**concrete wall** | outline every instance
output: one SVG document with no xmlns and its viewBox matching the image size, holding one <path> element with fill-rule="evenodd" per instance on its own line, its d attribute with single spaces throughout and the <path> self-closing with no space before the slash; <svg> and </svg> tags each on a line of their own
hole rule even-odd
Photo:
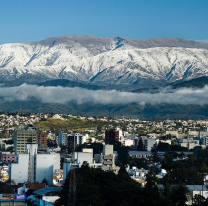
<svg viewBox="0 0 208 206">
<path fill-rule="evenodd" d="M 102 161 L 102 155 L 98 154 L 95 154 L 94 157 L 96 163 L 101 163 Z"/>
<path fill-rule="evenodd" d="M 126 139 L 125 141 L 124 139 L 124 144 L 125 146 L 129 146 L 134 145 L 134 140 L 130 139 Z"/>
<path fill-rule="evenodd" d="M 70 163 L 68 162 L 64 162 L 63 165 L 63 181 L 65 181 L 66 177 L 67 177 L 68 173 L 70 170 Z"/>
<path fill-rule="evenodd" d="M 93 163 L 93 153 L 85 152 L 75 152 L 74 155 L 74 159 L 76 159 L 76 162 L 80 164 L 83 164 L 84 161 L 86 161 L 90 164 Z"/>
<path fill-rule="evenodd" d="M 103 155 L 108 155 L 113 154 L 113 145 L 103 145 Z"/>
<path fill-rule="evenodd" d="M 36 172 L 35 181 L 36 181 L 40 183 L 42 182 L 44 178 L 48 181 L 48 184 L 51 185 L 53 184 L 53 167 L 54 159 L 53 155 L 49 154 L 37 154 L 36 157 Z"/>
<path fill-rule="evenodd" d="M 93 149 L 91 148 L 84 148 L 83 147 L 82 152 L 93 153 Z"/>
<path fill-rule="evenodd" d="M 53 171 L 57 170 L 55 169 L 60 169 L 60 153 L 56 153 L 52 154 L 53 156 Z"/>
<path fill-rule="evenodd" d="M 16 184 L 21 183 L 27 182 L 28 180 L 28 171 L 29 155 L 27 154 L 19 154 L 18 159 L 18 163 L 13 163 L 11 164 L 10 173 L 11 180 L 15 180 L 14 181 Z"/>
<path fill-rule="evenodd" d="M 199 136 L 202 136 L 200 137 L 204 136 L 208 136 L 208 131 L 199 131 Z"/>
<path fill-rule="evenodd" d="M 148 139 L 147 151 L 151 151 L 152 148 L 155 143 L 155 139 Z"/>
</svg>

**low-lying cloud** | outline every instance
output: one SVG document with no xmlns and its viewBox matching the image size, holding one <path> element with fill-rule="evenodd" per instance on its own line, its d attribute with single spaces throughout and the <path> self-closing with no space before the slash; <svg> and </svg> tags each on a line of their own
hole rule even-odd
<svg viewBox="0 0 208 206">
<path fill-rule="evenodd" d="M 104 105 L 109 104 L 121 104 L 136 103 L 144 105 L 147 103 L 150 104 L 159 104 L 163 103 L 168 104 L 178 104 L 185 105 L 190 104 L 201 105 L 208 104 L 208 85 L 201 89 L 183 88 L 177 89 L 177 90 L 165 88 L 158 93 L 153 94 L 147 93 L 142 93 L 120 92 L 115 90 L 107 91 L 99 90 L 95 91 L 77 87 L 73 88 L 63 87 L 48 87 L 33 85 L 24 84 L 17 87 L 0 87 L 0 97 L 5 101 L 27 101 L 31 99 L 31 98 L 35 98 L 39 100 L 43 103 L 53 103 L 64 104 L 70 101 L 75 101 L 79 104 L 87 103 L 102 104 Z"/>
</svg>

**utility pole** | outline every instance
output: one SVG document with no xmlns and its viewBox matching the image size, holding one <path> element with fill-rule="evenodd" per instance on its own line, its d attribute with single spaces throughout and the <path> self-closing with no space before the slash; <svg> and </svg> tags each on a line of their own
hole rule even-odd
<svg viewBox="0 0 208 206">
<path fill-rule="evenodd" d="M 69 192 L 68 202 L 68 206 L 76 206 L 76 166 L 75 164 L 77 163 L 70 163 L 74 165 L 71 165 L 70 174 Z"/>
<path fill-rule="evenodd" d="M 203 204 L 203 193 L 204 181 L 204 172 L 202 172 L 202 199 L 201 204 Z"/>
<path fill-rule="evenodd" d="M 70 176 L 69 189 L 68 202 L 67 206 L 76 206 L 76 162 L 75 157 L 72 158 L 72 163 L 70 163 Z M 74 154 L 75 147 L 73 147 L 72 147 L 71 151 L 74 156 Z M 74 146 L 75 146 L 75 136 L 74 138 Z"/>
</svg>

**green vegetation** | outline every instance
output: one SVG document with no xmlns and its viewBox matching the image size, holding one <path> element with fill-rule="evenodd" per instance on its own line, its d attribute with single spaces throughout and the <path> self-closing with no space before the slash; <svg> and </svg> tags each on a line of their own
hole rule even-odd
<svg viewBox="0 0 208 206">
<path fill-rule="evenodd" d="M 51 131 L 56 133 L 62 129 L 65 131 L 66 131 L 69 129 L 72 131 L 80 132 L 84 131 L 88 129 L 95 129 L 98 127 L 102 127 L 103 125 L 107 125 L 107 123 L 106 122 L 98 121 L 83 120 L 76 118 L 71 118 L 67 120 L 55 119 L 47 119 L 45 120 L 35 124 L 35 127 L 41 130 L 46 131 Z"/>
<path fill-rule="evenodd" d="M 144 169 L 149 169 L 148 164 L 148 160 L 144 158 L 132 158 L 130 157 L 129 163 L 130 167 L 135 166 L 139 169 L 143 168 Z"/>
<path fill-rule="evenodd" d="M 171 145 L 167 143 L 159 142 L 159 143 L 156 148 L 155 146 L 152 150 L 152 152 L 156 152 L 161 151 L 161 152 L 163 151 L 168 152 L 173 151 L 171 152 L 178 151 L 188 151 L 188 148 L 180 146 L 181 145 Z"/>
<path fill-rule="evenodd" d="M 155 105 L 147 104 L 144 106 L 134 103 L 123 105 L 124 104 L 103 105 L 88 103 L 79 105 L 75 102 L 71 102 L 64 104 L 54 104 L 42 103 L 34 98 L 29 101 L 20 101 L 10 102 L 10 105 L 6 102 L 0 102 L 0 108 L 5 111 L 12 111 L 10 112 L 20 111 L 36 113 L 59 113 L 66 114 L 68 113 L 76 115 L 76 114 L 90 116 L 104 116 L 123 117 L 123 116 L 127 117 L 143 119 L 166 119 L 173 118 L 187 119 L 191 118 L 198 119 L 206 119 L 208 115 L 208 105 L 198 105 L 197 107 L 194 105 L 189 105 L 165 104 Z"/>
<path fill-rule="evenodd" d="M 46 180 L 44 176 L 44 180 L 43 178 L 42 183 L 45 183 L 47 186 L 48 184 L 47 178 Z"/>
<path fill-rule="evenodd" d="M 186 185 L 202 185 L 203 176 L 208 170 L 208 149 L 203 150 L 200 146 L 194 151 L 196 155 L 192 154 L 187 157 L 183 154 L 184 148 L 176 148 L 172 145 L 161 143 L 156 150 L 159 149 L 166 152 L 165 156 L 162 159 L 157 156 L 153 156 L 152 160 L 162 162 L 162 169 L 166 169 L 167 173 L 162 179 L 156 178 L 157 171 L 156 168 L 148 166 L 149 160 L 143 158 L 139 159 L 129 157 L 128 151 L 129 147 L 122 146 L 120 142 L 114 142 L 114 150 L 118 152 L 117 166 L 118 165 L 122 166 L 117 176 L 112 172 L 105 172 L 100 169 L 89 168 L 87 164 L 83 165 L 80 169 L 76 169 L 76 193 L 77 199 L 76 206 L 82 205 L 107 206 L 113 205 L 130 206 L 138 205 L 153 206 L 161 206 L 159 205 L 172 206 L 178 205 L 181 206 L 186 206 L 187 197 L 190 195 Z M 136 166 L 139 168 L 149 169 L 150 172 L 146 175 L 146 180 L 147 182 L 144 188 L 141 188 L 139 184 L 130 178 L 125 169 L 124 164 L 128 164 L 131 166 Z M 69 173 L 62 190 L 59 201 L 58 199 L 55 205 L 66 205 L 68 201 L 68 195 L 70 180 L 70 173 Z M 96 153 L 100 153 L 102 149 L 102 144 L 94 143 L 90 145 L 86 144 L 77 147 L 77 151 L 79 151 L 83 148 L 93 148 Z M 205 205 L 207 206 L 208 200 L 198 195 L 194 197 L 195 202 L 194 206 Z M 181 151 L 181 154 L 174 152 L 175 149 Z M 179 161 L 174 161 L 174 158 L 179 158 Z M 158 183 L 161 186 L 157 186 Z"/>
<path fill-rule="evenodd" d="M 149 206 L 159 206 L 164 205 L 169 206 L 173 206 L 177 205 L 184 206 L 187 199 L 186 195 L 188 191 L 186 187 L 182 185 L 178 185 L 173 187 L 167 184 L 164 185 L 164 189 L 160 189 L 154 184 L 158 181 L 154 174 L 151 173 L 147 175 L 147 183 L 145 189 L 141 188 L 140 184 L 131 179 L 123 165 L 121 168 L 118 175 L 116 175 L 112 172 L 105 172 L 100 169 L 89 168 L 87 165 L 83 165 L 80 169 L 76 169 L 76 205 L 79 206 L 91 205 L 96 206 L 108 206 L 112 205 L 127 206 L 138 206 L 142 205 Z M 68 196 L 70 180 L 70 173 L 69 173 L 66 180 L 60 195 L 60 199 L 57 200 L 55 205 L 67 205 L 68 201 Z"/>
<path fill-rule="evenodd" d="M 140 136 L 137 148 L 137 151 L 146 151 L 145 146 L 143 144 L 142 138 Z"/>
<path fill-rule="evenodd" d="M 109 90 L 109 88 L 104 86 L 92 85 L 85 84 L 73 81 L 72 81 L 65 79 L 57 79 L 53 80 L 49 80 L 38 84 L 40 86 L 55 86 L 70 87 L 74 88 L 75 87 L 79 87 L 91 90 Z"/>
<path fill-rule="evenodd" d="M 172 84 L 173 88 L 188 87 L 201 88 L 208 84 L 208 78 L 207 76 L 203 76 L 203 77 L 196 78 L 191 80 L 177 83 L 174 83 Z"/>
</svg>

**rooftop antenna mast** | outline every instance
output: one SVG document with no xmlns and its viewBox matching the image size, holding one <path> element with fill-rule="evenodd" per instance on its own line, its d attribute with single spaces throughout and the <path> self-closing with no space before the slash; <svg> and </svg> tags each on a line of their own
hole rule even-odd
<svg viewBox="0 0 208 206">
<path fill-rule="evenodd" d="M 33 149 L 33 145 L 31 142 L 29 149 L 29 157 L 28 172 L 28 181 L 29 183 L 33 183 L 34 182 L 33 177 L 33 172 L 34 174 L 33 169 L 33 153 L 32 155 Z"/>
</svg>

